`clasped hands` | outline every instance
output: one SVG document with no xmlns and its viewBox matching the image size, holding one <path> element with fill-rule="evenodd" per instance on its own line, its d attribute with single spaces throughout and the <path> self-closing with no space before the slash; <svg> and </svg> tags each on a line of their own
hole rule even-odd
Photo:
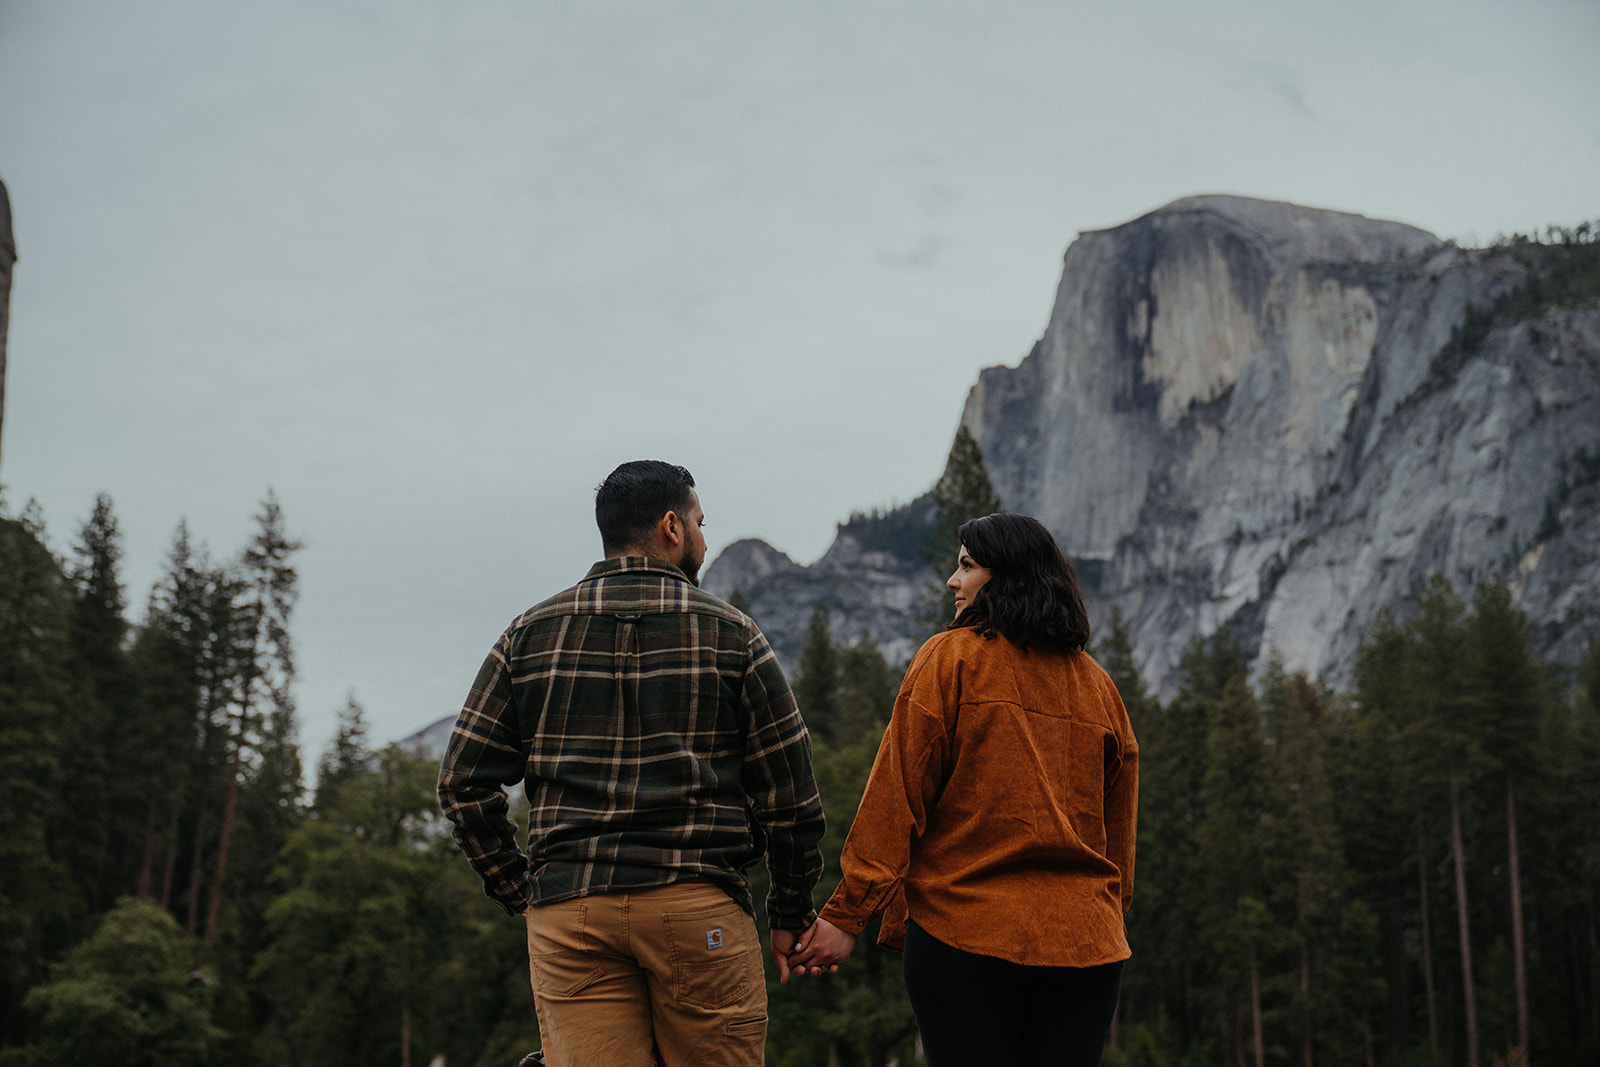
<svg viewBox="0 0 1600 1067">
<path fill-rule="evenodd" d="M 780 984 L 786 984 L 790 975 L 819 977 L 824 973 L 836 973 L 839 964 L 851 954 L 857 938 L 820 917 L 804 932 L 773 930 L 770 939 L 771 953 L 778 971 Z"/>
</svg>

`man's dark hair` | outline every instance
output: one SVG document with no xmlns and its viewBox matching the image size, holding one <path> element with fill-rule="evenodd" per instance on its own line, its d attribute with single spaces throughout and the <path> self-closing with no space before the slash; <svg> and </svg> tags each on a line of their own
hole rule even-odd
<svg viewBox="0 0 1600 1067">
<path fill-rule="evenodd" d="M 686 523 L 695 481 L 687 468 L 657 460 L 641 460 L 622 463 L 596 489 L 596 519 L 602 538 L 603 549 L 608 553 L 632 547 L 641 547 L 651 539 L 651 532 L 660 518 L 669 511 L 677 512 Z"/>
<path fill-rule="evenodd" d="M 991 570 L 991 577 L 947 629 L 972 628 L 987 638 L 997 633 L 1024 649 L 1037 646 L 1072 652 L 1080 651 L 1090 642 L 1090 623 L 1074 567 L 1061 551 L 1050 531 L 1035 518 L 1003 512 L 967 521 L 959 528 L 959 539 L 975 563 Z"/>
</svg>

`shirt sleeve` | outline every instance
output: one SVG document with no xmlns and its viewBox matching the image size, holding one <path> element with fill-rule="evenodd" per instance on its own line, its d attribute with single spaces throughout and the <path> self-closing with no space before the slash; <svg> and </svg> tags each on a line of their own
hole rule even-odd
<svg viewBox="0 0 1600 1067">
<path fill-rule="evenodd" d="M 906 675 L 841 856 L 842 879 L 821 915 L 844 931 L 859 935 L 874 914 L 885 913 L 880 943 L 898 949 L 906 916 L 903 882 L 909 868 L 913 843 L 927 827 L 929 810 L 945 778 L 950 749 L 945 710 L 959 703 L 958 681 L 931 641 L 918 653 Z"/>
<path fill-rule="evenodd" d="M 819 844 L 824 831 L 824 816 L 813 768 L 809 735 L 784 674 L 762 632 L 751 622 L 748 640 L 750 657 L 743 684 L 742 700 L 748 717 L 742 783 L 766 837 L 771 889 L 766 904 L 771 929 L 795 931 L 807 929 L 817 917 L 811 894 L 824 869 Z"/>
<path fill-rule="evenodd" d="M 439 773 L 437 792 L 442 810 L 452 824 L 453 837 L 484 885 L 485 893 L 509 914 L 520 914 L 529 904 L 528 861 L 516 843 L 516 827 L 508 812 L 508 796 L 504 788 L 524 779 L 525 761 L 515 706 L 512 701 L 508 666 L 509 635 L 502 635 L 483 663 L 453 730 Z"/>
</svg>

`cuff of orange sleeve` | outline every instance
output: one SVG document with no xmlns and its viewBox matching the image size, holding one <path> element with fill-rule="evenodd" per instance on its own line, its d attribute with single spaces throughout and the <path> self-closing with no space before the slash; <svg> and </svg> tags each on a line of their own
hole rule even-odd
<svg viewBox="0 0 1600 1067">
<path fill-rule="evenodd" d="M 837 891 L 822 909 L 821 917 L 847 933 L 859 937 L 874 914 L 881 913 L 882 919 L 877 941 L 880 946 L 895 951 L 902 951 L 907 912 L 903 887 L 896 885 L 878 909 L 863 911 L 850 907 Z"/>
</svg>

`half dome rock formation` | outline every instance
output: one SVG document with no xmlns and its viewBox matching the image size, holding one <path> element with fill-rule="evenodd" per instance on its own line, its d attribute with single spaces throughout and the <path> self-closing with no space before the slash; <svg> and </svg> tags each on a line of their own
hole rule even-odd
<svg viewBox="0 0 1600 1067">
<path fill-rule="evenodd" d="M 1386 606 L 1404 615 L 1410 598 L 1434 572 L 1447 575 L 1464 594 L 1481 581 L 1509 581 L 1516 605 L 1534 622 L 1543 651 L 1572 663 L 1600 627 L 1600 293 L 1548 295 L 1564 255 L 1593 254 L 1593 244 L 1508 242 L 1489 249 L 1464 250 L 1411 226 L 1356 215 L 1228 196 L 1184 198 L 1122 226 L 1080 234 L 1067 251 L 1049 327 L 1019 366 L 985 368 L 967 399 L 961 420 L 982 446 L 991 479 L 1008 509 L 1037 515 L 1093 577 L 1091 602 L 1101 623 L 1117 607 L 1132 629 L 1147 682 L 1170 694 L 1178 661 L 1190 640 L 1230 626 L 1259 663 L 1275 650 L 1287 667 L 1342 685 L 1372 616 Z M 810 598 L 790 575 L 792 595 L 763 605 L 756 618 L 782 632 L 821 602 L 835 614 L 835 631 L 912 644 L 921 636 L 915 604 L 899 616 L 899 630 L 825 595 Z M 885 592 L 894 574 L 916 586 L 923 578 L 902 544 L 894 568 L 861 553 L 851 583 Z M 871 520 L 841 526 L 840 539 L 872 540 Z M 752 576 L 741 589 L 756 607 L 766 580 Z M 725 572 L 720 558 L 706 576 L 714 590 Z"/>
<path fill-rule="evenodd" d="M 1410 227 L 1279 204 L 1216 196 L 1185 199 L 1119 228 L 1085 233 L 1069 248 L 1053 314 L 1044 337 L 1020 367 L 986 369 L 968 399 L 963 419 L 985 450 L 991 476 L 1008 506 L 1035 514 L 1057 532 L 1069 554 L 1110 559 L 1148 504 L 1188 497 L 1214 511 L 1218 504 L 1276 514 L 1283 504 L 1314 490 L 1315 471 L 1304 458 L 1326 453 L 1339 439 L 1375 346 L 1379 309 L 1364 281 L 1317 269 L 1320 264 L 1369 267 L 1441 245 L 1437 238 Z M 1223 501 L 1193 482 L 1227 468 L 1234 469 Z M 1151 476 L 1153 466 L 1181 457 L 1171 485 Z M 1242 380 L 1245 396 L 1231 403 Z"/>
</svg>

